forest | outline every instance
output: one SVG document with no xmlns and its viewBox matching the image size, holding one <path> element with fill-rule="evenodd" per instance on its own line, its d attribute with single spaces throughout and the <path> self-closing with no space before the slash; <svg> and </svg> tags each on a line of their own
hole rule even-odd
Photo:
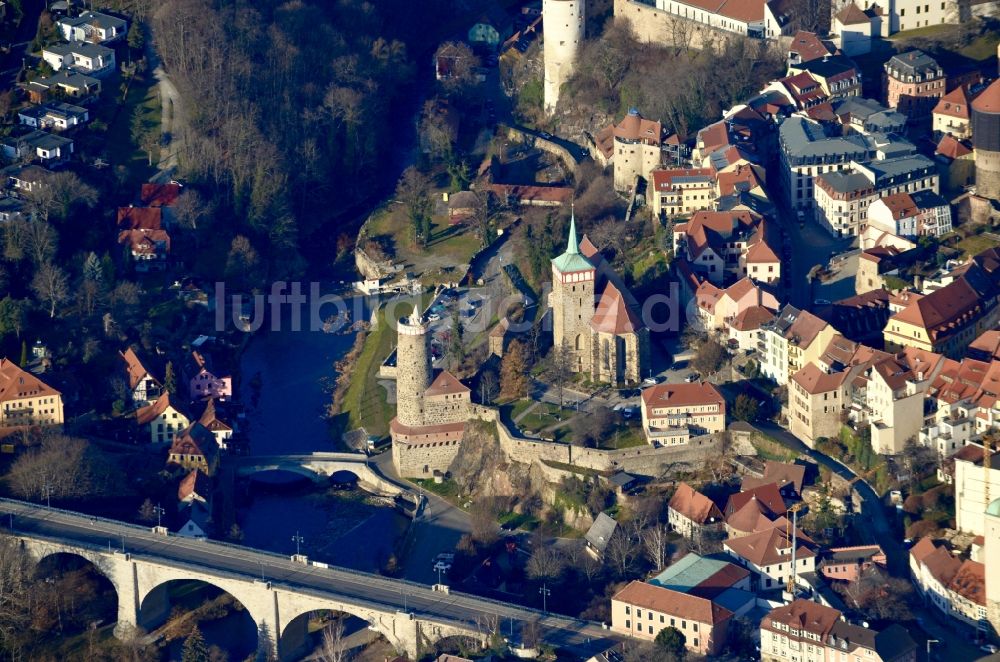
<svg viewBox="0 0 1000 662">
<path fill-rule="evenodd" d="M 430 72 L 417 64 L 430 57 L 439 36 L 463 17 L 453 15 L 450 0 L 431 0 L 426 2 L 342 0 L 336 3 L 301 0 L 236 0 L 228 3 L 205 0 L 168 0 L 158 5 L 151 17 L 155 47 L 182 97 L 189 129 L 182 158 L 182 175 L 216 203 L 212 221 L 225 236 L 245 235 L 261 255 L 271 278 L 301 274 L 307 266 L 329 267 L 338 249 L 348 246 L 367 204 L 381 194 L 390 193 L 414 142 L 412 117 L 419 108 L 419 81 Z"/>
</svg>

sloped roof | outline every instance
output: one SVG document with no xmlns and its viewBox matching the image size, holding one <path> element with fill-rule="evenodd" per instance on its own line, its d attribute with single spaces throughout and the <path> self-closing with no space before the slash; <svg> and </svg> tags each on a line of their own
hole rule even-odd
<svg viewBox="0 0 1000 662">
<path fill-rule="evenodd" d="M 613 600 L 702 623 L 718 624 L 732 617 L 733 612 L 706 599 L 635 580 L 614 595 Z"/>
<path fill-rule="evenodd" d="M 1000 77 L 991 83 L 987 89 L 980 93 L 972 103 L 974 110 L 984 113 L 995 114 L 1000 113 Z"/>
<path fill-rule="evenodd" d="M 933 110 L 933 114 L 938 115 L 944 115 L 961 119 L 968 120 L 971 116 L 970 100 L 967 85 L 960 85 L 950 92 L 941 97 Z"/>
<path fill-rule="evenodd" d="M 965 143 L 948 134 L 942 137 L 937 146 L 936 150 L 936 154 L 952 159 L 956 159 L 973 153 L 973 149 Z"/>
<path fill-rule="evenodd" d="M 211 481 L 209 477 L 198 469 L 194 469 L 185 476 L 181 481 L 178 487 L 178 500 L 183 501 L 192 497 L 199 497 L 206 501 L 211 491 Z"/>
<path fill-rule="evenodd" d="M 60 396 L 60 392 L 41 381 L 38 377 L 24 370 L 8 359 L 2 358 L 0 362 L 0 402 L 7 402 L 27 398 L 32 398 L 42 396 Z"/>
<path fill-rule="evenodd" d="M 767 460 L 762 478 L 747 476 L 743 478 L 741 485 L 742 490 L 752 489 L 768 483 L 775 483 L 779 489 L 790 483 L 797 493 L 801 493 L 804 481 L 806 468 L 804 465 Z"/>
<path fill-rule="evenodd" d="M 662 139 L 662 126 L 660 122 L 646 119 L 633 109 L 629 111 L 619 124 L 614 127 L 613 134 L 616 139 L 632 141 L 641 141 L 653 144 L 659 145 Z"/>
<path fill-rule="evenodd" d="M 729 516 L 751 501 L 758 501 L 765 509 L 761 511 L 776 515 L 785 512 L 785 503 L 775 483 L 768 483 L 731 495 L 728 501 L 724 512 Z"/>
<path fill-rule="evenodd" d="M 684 482 L 681 482 L 667 506 L 698 525 L 703 525 L 707 523 L 722 522 L 722 513 L 713 501 Z"/>
<path fill-rule="evenodd" d="M 871 17 L 858 7 L 852 1 L 836 14 L 836 18 L 841 24 L 846 25 L 866 24 L 871 22 Z"/>
<path fill-rule="evenodd" d="M 119 207 L 117 211 L 117 227 L 121 230 L 158 230 L 162 229 L 162 210 L 159 208 L 143 207 Z"/>
<path fill-rule="evenodd" d="M 601 512 L 587 532 L 584 539 L 599 552 L 603 553 L 618 528 L 618 522 L 605 513 Z"/>
<path fill-rule="evenodd" d="M 643 327 L 642 319 L 635 314 L 627 304 L 622 294 L 614 284 L 609 282 L 600 298 L 595 312 L 590 323 L 591 328 L 596 331 L 618 335 L 631 333 L 635 333 Z"/>
<path fill-rule="evenodd" d="M 825 55 L 832 54 L 826 46 L 815 33 L 800 30 L 792 37 L 792 41 L 789 47 L 789 52 L 798 54 L 803 62 L 823 57 Z"/>
<path fill-rule="evenodd" d="M 153 183 L 143 183 L 141 187 L 140 200 L 142 204 L 148 207 L 168 207 L 173 205 L 179 196 L 181 191 L 181 185 L 174 183 L 161 184 Z"/>
<path fill-rule="evenodd" d="M 165 391 L 151 404 L 137 410 L 136 414 L 137 424 L 141 426 L 149 424 L 170 408 L 172 408 L 184 417 L 186 422 L 190 422 L 191 418 L 187 411 L 169 393 Z"/>
<path fill-rule="evenodd" d="M 458 394 L 470 392 L 470 389 L 459 380 L 453 374 L 446 370 L 442 370 L 436 377 L 431 384 L 425 391 L 425 396 L 434 396 L 448 394 Z"/>
<path fill-rule="evenodd" d="M 233 429 L 231 425 L 225 421 L 219 418 L 216 405 L 216 400 L 210 397 L 206 402 L 205 408 L 198 420 L 198 422 L 214 433 L 218 431 L 222 432 L 227 431 L 232 431 Z"/>
<path fill-rule="evenodd" d="M 188 455 L 203 456 L 209 464 L 219 453 L 219 447 L 213 434 L 205 426 L 195 421 L 175 436 L 169 452 L 172 455 Z"/>
<path fill-rule="evenodd" d="M 142 379 L 148 376 L 159 384 L 159 380 L 154 376 L 144 364 L 135 351 L 130 347 L 124 352 L 120 352 L 120 356 L 125 363 L 129 379 L 129 388 L 134 390 Z"/>
<path fill-rule="evenodd" d="M 643 404 L 648 408 L 679 407 L 695 405 L 720 404 L 724 406 L 725 399 L 715 386 L 709 382 L 701 381 L 692 383 L 670 384 L 666 383 L 652 386 L 643 390 L 641 397 Z"/>
<path fill-rule="evenodd" d="M 777 607 L 767 614 L 762 623 L 762 627 L 770 628 L 773 624 L 778 623 L 819 636 L 821 641 L 825 641 L 826 637 L 841 617 L 841 613 L 837 610 L 810 600 L 798 598 L 790 604 Z"/>
<path fill-rule="evenodd" d="M 788 562 L 791 558 L 791 540 L 786 537 L 786 532 L 781 528 L 776 527 L 770 529 L 735 538 L 731 538 L 725 541 L 724 545 L 741 557 L 760 567 L 772 565 L 781 562 Z M 808 547 L 801 538 L 797 537 L 795 545 L 795 554 L 797 560 L 816 556 L 815 552 Z"/>
<path fill-rule="evenodd" d="M 750 331 L 758 329 L 763 325 L 774 318 L 774 312 L 762 306 L 752 306 L 740 312 L 729 326 L 738 331 Z"/>
<path fill-rule="evenodd" d="M 727 517 L 726 523 L 729 528 L 745 533 L 754 533 L 772 528 L 772 518 L 774 514 L 766 505 L 755 499 L 751 499 Z"/>
<path fill-rule="evenodd" d="M 749 577 L 751 572 L 729 561 L 701 556 L 692 552 L 688 552 L 648 582 L 654 585 L 709 599 L 714 599 L 723 592 Z"/>
<path fill-rule="evenodd" d="M 585 271 L 593 271 L 595 266 L 580 253 L 575 223 L 575 214 L 572 214 L 568 235 L 567 247 L 564 253 L 552 260 L 553 266 L 561 273 L 567 273 Z"/>
<path fill-rule="evenodd" d="M 814 363 L 810 362 L 792 376 L 792 380 L 811 395 L 831 392 L 841 387 L 848 376 L 847 370 L 833 373 L 827 373 L 823 371 Z"/>
</svg>

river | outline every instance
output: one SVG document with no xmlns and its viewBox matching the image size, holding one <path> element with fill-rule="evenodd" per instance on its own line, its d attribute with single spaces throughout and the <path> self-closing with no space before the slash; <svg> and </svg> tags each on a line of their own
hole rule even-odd
<svg viewBox="0 0 1000 662">
<path fill-rule="evenodd" d="M 338 440 L 333 439 L 326 415 L 336 375 L 334 365 L 350 350 L 356 334 L 310 329 L 310 314 L 304 309 L 300 331 L 293 328 L 290 309 L 285 307 L 279 330 L 261 329 L 251 340 L 242 358 L 239 397 L 246 407 L 250 452 L 255 455 L 290 454 L 337 450 Z M 345 300 L 350 308 L 351 321 L 368 320 L 369 309 L 365 297 L 354 296 Z M 328 304 L 319 313 L 324 318 L 337 314 L 337 308 Z"/>
</svg>

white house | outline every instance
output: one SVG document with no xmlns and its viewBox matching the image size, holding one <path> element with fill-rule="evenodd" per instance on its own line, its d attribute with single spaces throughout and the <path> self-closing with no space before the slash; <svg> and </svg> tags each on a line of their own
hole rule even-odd
<svg viewBox="0 0 1000 662">
<path fill-rule="evenodd" d="M 63 17 L 56 21 L 56 25 L 65 41 L 83 41 L 95 43 L 103 43 L 123 38 L 127 33 L 128 25 L 126 20 L 98 12 L 87 11 L 76 17 Z"/>
<path fill-rule="evenodd" d="M 51 129 L 59 131 L 83 125 L 89 120 L 89 111 L 85 108 L 62 102 L 50 102 L 46 104 L 26 107 L 18 112 L 18 117 L 21 124 L 40 129 Z"/>
<path fill-rule="evenodd" d="M 73 152 L 73 140 L 40 130 L 36 130 L 21 136 L 12 136 L 5 139 L 0 147 L 4 156 L 12 160 L 23 158 L 38 159 L 43 162 L 58 162 L 68 159 Z"/>
<path fill-rule="evenodd" d="M 69 42 L 71 43 L 47 46 L 42 49 L 42 59 L 51 66 L 54 71 L 59 71 L 65 68 L 91 75 L 102 75 L 113 71 L 115 67 L 115 55 L 112 49 L 99 45 L 86 42 Z"/>
</svg>

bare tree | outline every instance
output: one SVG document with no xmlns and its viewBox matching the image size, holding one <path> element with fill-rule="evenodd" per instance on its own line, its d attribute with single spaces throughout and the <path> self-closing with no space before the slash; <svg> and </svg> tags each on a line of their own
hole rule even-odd
<svg viewBox="0 0 1000 662">
<path fill-rule="evenodd" d="M 480 401 L 486 405 L 492 404 L 499 392 L 499 382 L 496 371 L 490 369 L 482 372 L 479 378 Z"/>
<path fill-rule="evenodd" d="M 613 567 L 617 575 L 623 577 L 629 573 L 633 566 L 638 554 L 638 547 L 634 539 L 624 531 L 621 526 L 617 531 L 613 534 L 607 544 L 605 551 L 605 556 L 607 560 Z"/>
<path fill-rule="evenodd" d="M 526 572 L 532 579 L 548 581 L 558 578 L 565 571 L 565 558 L 557 549 L 550 545 L 541 544 L 535 549 L 526 566 Z"/>
<path fill-rule="evenodd" d="M 573 374 L 573 364 L 574 356 L 569 346 L 569 344 L 564 338 L 563 342 L 553 348 L 551 352 L 547 373 L 548 378 L 557 389 L 560 407 L 564 407 L 564 392 L 572 378 Z"/>
<path fill-rule="evenodd" d="M 322 633 L 322 640 L 318 657 L 324 662 L 346 662 L 352 658 L 348 650 L 345 635 L 344 619 L 339 617 L 327 624 Z"/>
<path fill-rule="evenodd" d="M 69 293 L 67 276 L 61 268 L 49 262 L 45 262 L 37 270 L 31 284 L 32 289 L 41 301 L 48 304 L 50 318 L 55 318 L 57 307 L 68 299 Z"/>
<path fill-rule="evenodd" d="M 181 227 L 197 230 L 211 214 L 208 204 L 196 190 L 186 189 L 177 199 L 171 208 L 174 216 Z"/>
<path fill-rule="evenodd" d="M 496 518 L 497 514 L 491 500 L 486 498 L 479 498 L 473 504 L 470 510 L 470 514 L 473 539 L 487 546 L 492 545 L 499 537 L 498 528 Z"/>
<path fill-rule="evenodd" d="M 664 524 L 658 523 L 642 532 L 642 537 L 643 549 L 654 570 L 658 572 L 666 566 L 668 555 L 669 538 L 667 528 Z"/>
</svg>

